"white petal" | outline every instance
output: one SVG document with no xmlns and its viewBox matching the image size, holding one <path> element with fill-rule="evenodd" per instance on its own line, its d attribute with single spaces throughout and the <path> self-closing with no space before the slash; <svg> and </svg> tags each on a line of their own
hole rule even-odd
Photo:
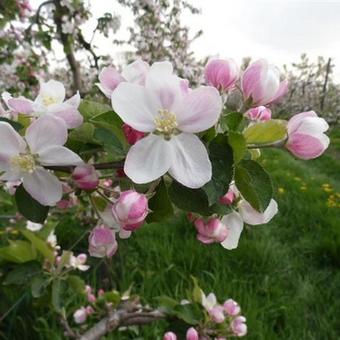
<svg viewBox="0 0 340 340">
<path fill-rule="evenodd" d="M 243 228 L 243 221 L 239 213 L 235 212 L 233 212 L 221 218 L 222 223 L 226 225 L 228 229 L 229 233 L 227 237 L 221 244 L 225 249 L 231 250 L 237 248 L 240 236 L 242 232 Z"/>
<path fill-rule="evenodd" d="M 158 103 L 154 96 L 150 95 L 146 89 L 142 86 L 125 82 L 121 82 L 112 94 L 111 100 L 113 108 L 123 121 L 138 131 L 147 132 L 151 132 L 155 129 L 154 120 L 160 108 Z"/>
<path fill-rule="evenodd" d="M 99 214 L 102 220 L 103 224 L 111 228 L 116 231 L 119 231 L 120 229 L 120 225 L 116 220 L 112 212 L 112 205 L 108 204 L 104 211 L 99 212 Z"/>
<path fill-rule="evenodd" d="M 54 206 L 62 197 L 62 185 L 58 178 L 46 170 L 41 168 L 35 171 L 31 174 L 26 174 L 23 179 L 23 185 L 26 191 L 36 200 L 41 204 L 47 206 Z"/>
<path fill-rule="evenodd" d="M 158 101 L 158 105 L 157 109 L 166 109 L 175 113 L 176 113 L 175 108 L 179 106 L 181 101 L 184 94 L 181 87 L 181 79 L 170 72 L 171 63 L 166 62 L 157 63 L 151 67 L 146 77 L 145 86 L 149 93 L 156 97 Z"/>
<path fill-rule="evenodd" d="M 208 87 L 201 87 L 191 91 L 185 97 L 179 107 L 174 109 L 176 115 L 180 130 L 186 132 L 200 132 L 208 129 L 214 125 L 218 121 L 222 108 L 222 99 L 218 92 L 215 88 L 206 86 Z"/>
<path fill-rule="evenodd" d="M 77 99 L 75 95 L 74 97 L 70 98 L 71 101 L 65 101 L 65 102 L 61 104 L 57 104 L 49 106 L 47 110 L 47 113 L 51 114 L 63 120 L 65 123 L 68 129 L 71 129 L 76 128 L 82 125 L 83 121 L 83 117 L 78 110 L 79 102 L 77 106 Z"/>
<path fill-rule="evenodd" d="M 238 204 L 238 206 L 239 212 L 243 219 L 245 223 L 252 225 L 266 224 L 267 223 L 276 215 L 278 211 L 278 207 L 277 202 L 273 199 L 272 198 L 266 210 L 262 213 L 261 213 L 255 210 L 247 201 L 243 200 L 241 200 Z"/>
<path fill-rule="evenodd" d="M 137 84 L 142 85 L 144 85 L 146 75 L 149 70 L 149 65 L 141 59 L 137 59 L 137 60 L 130 64 L 126 66 L 123 70 L 121 74 L 128 82 Z"/>
<path fill-rule="evenodd" d="M 44 97 L 50 97 L 54 99 L 56 104 L 57 103 L 61 103 L 64 101 L 65 97 L 65 88 L 63 84 L 61 82 L 53 80 L 49 80 L 48 82 L 42 82 L 40 85 L 40 89 L 39 94 L 35 101 L 35 103 L 44 105 L 45 106 L 43 103 L 44 101 Z"/>
<path fill-rule="evenodd" d="M 10 158 L 14 155 L 17 155 L 25 150 L 26 144 L 22 137 L 17 133 L 11 125 L 5 122 L 0 122 L 0 171 L 8 170 Z"/>
<path fill-rule="evenodd" d="M 315 137 L 319 137 L 322 133 L 328 130 L 329 126 L 325 119 L 318 117 L 307 117 L 302 120 L 302 121 L 299 127 L 296 131 L 296 133 L 298 133 L 310 135 Z"/>
<path fill-rule="evenodd" d="M 173 68 L 172 64 L 168 61 L 162 61 L 160 62 L 156 62 L 151 65 L 150 70 L 150 71 L 159 73 L 161 75 L 171 75 L 173 72 Z"/>
<path fill-rule="evenodd" d="M 51 146 L 44 148 L 39 154 L 39 161 L 41 165 L 46 165 L 44 166 L 53 165 L 61 165 L 59 166 L 76 165 L 83 164 L 84 162 L 83 161 L 77 154 L 63 146 Z"/>
<path fill-rule="evenodd" d="M 165 174 L 168 170 L 171 164 L 171 150 L 169 142 L 166 141 L 161 137 L 152 134 L 140 140 L 130 148 L 126 158 L 124 169 L 125 173 L 133 182 L 141 184 L 142 183 L 147 183 L 157 179 Z"/>
<path fill-rule="evenodd" d="M 172 137 L 169 142 L 172 147 L 172 163 L 169 172 L 176 180 L 185 186 L 191 188 L 200 188 L 210 180 L 212 175 L 212 168 L 207 151 L 204 145 L 198 137 L 192 134 L 181 133 L 180 135 Z"/>
<path fill-rule="evenodd" d="M 50 115 L 46 115 L 41 117 L 35 121 L 27 128 L 25 137 L 28 144 L 29 144 L 30 148 L 33 153 L 38 153 L 49 146 L 56 145 L 64 145 L 67 140 L 67 128 L 64 122 L 60 119 L 56 117 Z"/>
</svg>

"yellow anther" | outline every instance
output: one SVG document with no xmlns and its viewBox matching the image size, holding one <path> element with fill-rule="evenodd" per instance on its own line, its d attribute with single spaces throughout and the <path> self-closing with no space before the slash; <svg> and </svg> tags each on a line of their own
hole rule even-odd
<svg viewBox="0 0 340 340">
<path fill-rule="evenodd" d="M 56 98 L 52 96 L 46 95 L 44 96 L 43 96 L 42 100 L 44 105 L 47 106 L 51 106 L 49 105 L 56 104 L 58 102 Z"/>
<path fill-rule="evenodd" d="M 36 164 L 33 155 L 29 154 L 26 154 L 22 155 L 18 155 L 11 158 L 11 165 L 21 171 L 24 172 L 32 173 L 35 170 L 36 166 Z"/>
<path fill-rule="evenodd" d="M 176 119 L 176 115 L 166 109 L 161 109 L 160 108 L 158 117 L 156 117 L 154 121 L 156 128 L 157 131 L 162 134 L 166 137 L 170 137 L 175 131 L 176 130 L 178 125 Z"/>
</svg>

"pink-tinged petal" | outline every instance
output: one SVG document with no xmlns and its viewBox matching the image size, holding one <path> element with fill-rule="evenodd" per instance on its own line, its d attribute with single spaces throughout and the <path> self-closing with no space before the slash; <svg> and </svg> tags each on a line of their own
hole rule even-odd
<svg viewBox="0 0 340 340">
<path fill-rule="evenodd" d="M 143 132 L 152 132 L 155 128 L 154 120 L 160 108 L 159 103 L 154 96 L 150 95 L 146 89 L 143 86 L 124 82 L 119 84 L 119 85 L 113 93 L 111 100 L 113 109 L 120 117 L 124 122 L 132 127 L 136 130 Z"/>
<path fill-rule="evenodd" d="M 82 125 L 84 119 L 83 117 L 78 110 L 77 107 L 70 104 L 67 101 L 63 103 L 56 105 L 51 105 L 48 109 L 48 113 L 49 113 L 63 120 L 65 123 L 68 129 L 71 129 L 76 128 Z"/>
<path fill-rule="evenodd" d="M 65 147 L 57 145 L 52 145 L 54 146 L 49 146 L 43 149 L 39 154 L 39 164 L 46 166 L 58 165 L 62 166 L 75 165 L 79 165 L 84 163 L 82 159 L 75 153 Z"/>
<path fill-rule="evenodd" d="M 124 169 L 125 173 L 132 181 L 139 184 L 148 183 L 161 177 L 167 172 L 171 164 L 171 151 L 170 144 L 161 137 L 152 134 L 140 140 L 130 148 L 126 158 Z"/>
<path fill-rule="evenodd" d="M 316 137 L 320 136 L 322 133 L 328 130 L 329 126 L 325 119 L 318 117 L 306 117 L 300 124 L 296 131 L 294 132 L 301 134 L 307 134 Z"/>
<path fill-rule="evenodd" d="M 313 111 L 309 111 L 307 112 L 303 112 L 295 115 L 289 120 L 287 125 L 288 133 L 290 134 L 296 131 L 297 129 L 300 125 L 304 118 L 305 119 L 307 117 L 317 117 L 317 114 Z"/>
<path fill-rule="evenodd" d="M 76 108 L 78 108 L 80 104 L 81 100 L 81 98 L 78 90 L 77 93 L 73 96 L 64 102 L 66 104 L 68 104 Z"/>
<path fill-rule="evenodd" d="M 289 137 L 288 141 L 285 146 L 292 154 L 301 159 L 307 160 L 316 158 L 320 156 L 325 150 L 329 144 L 329 138 L 323 134 L 318 137 L 311 136 L 305 134 L 295 133 Z"/>
<path fill-rule="evenodd" d="M 22 174 L 19 170 L 13 169 L 11 169 L 9 165 L 5 165 L 2 169 L 1 167 L 1 171 L 5 171 L 5 173 L 4 174 L 0 176 L 0 180 L 7 181 L 16 181 L 21 180 L 22 176 Z"/>
<path fill-rule="evenodd" d="M 123 70 L 121 74 L 128 82 L 137 84 L 142 85 L 146 84 L 145 83 L 145 79 L 146 75 L 149 70 L 149 64 L 140 59 L 137 59 L 137 60 L 126 66 Z"/>
<path fill-rule="evenodd" d="M 244 222 L 250 225 L 254 225 L 265 224 L 269 222 L 277 213 L 278 211 L 278 207 L 277 202 L 273 199 L 272 198 L 268 206 L 265 211 L 261 213 L 255 210 L 247 201 L 243 200 L 240 201 L 238 205 L 239 212 Z"/>
<path fill-rule="evenodd" d="M 14 129 L 11 125 L 6 122 L 0 122 L 0 136 L 1 140 L 0 145 L 0 171 L 4 171 L 8 169 L 9 163 L 11 157 L 20 153 L 24 152 L 26 145 L 23 139 Z"/>
<path fill-rule="evenodd" d="M 145 82 L 145 86 L 149 93 L 155 95 L 158 100 L 158 109 L 166 109 L 170 111 L 174 111 L 179 104 L 183 95 L 183 91 L 181 88 L 181 79 L 171 73 L 172 65 L 168 62 L 161 62 L 153 64 L 148 73 Z"/>
<path fill-rule="evenodd" d="M 289 89 L 288 85 L 288 81 L 286 80 L 285 80 L 281 82 L 278 90 L 273 98 L 272 97 L 271 103 L 279 103 L 283 97 L 287 94 Z"/>
<path fill-rule="evenodd" d="M 17 113 L 28 114 L 29 114 L 33 113 L 34 109 L 33 108 L 33 102 L 23 97 L 18 97 L 20 98 L 12 98 L 8 99 L 7 104 L 10 109 Z"/>
<path fill-rule="evenodd" d="M 62 196 L 62 185 L 60 181 L 52 174 L 46 170 L 42 168 L 35 170 L 32 174 L 26 173 L 23 179 L 23 185 L 26 191 L 36 200 L 41 204 L 47 206 L 54 206 L 57 202 L 61 200 Z"/>
<path fill-rule="evenodd" d="M 211 180 L 212 172 L 212 168 L 207 151 L 204 145 L 198 137 L 192 134 L 181 133 L 180 135 L 175 136 L 168 142 L 172 148 L 172 163 L 169 171 L 170 175 L 183 185 L 190 188 L 199 188 Z"/>
<path fill-rule="evenodd" d="M 244 72 L 241 79 L 241 85 L 244 97 L 246 99 L 250 98 L 252 94 L 252 92 L 254 88 L 258 83 L 261 76 L 262 70 L 262 69 L 266 63 L 266 61 L 262 59 L 261 59 L 249 65 L 245 71 Z"/>
<path fill-rule="evenodd" d="M 178 126 L 181 131 L 192 133 L 200 132 L 208 129 L 214 125 L 218 121 L 222 108 L 222 100 L 217 90 L 213 87 L 201 87 L 192 91 L 187 95 L 185 97 L 179 107 L 174 110 L 177 117 Z"/>
<path fill-rule="evenodd" d="M 45 115 L 35 121 L 27 128 L 25 137 L 30 149 L 34 153 L 38 153 L 50 146 L 57 145 L 64 145 L 67 140 L 67 128 L 64 122 L 60 118 L 54 117 L 51 115 Z"/>
<path fill-rule="evenodd" d="M 53 98 L 54 100 L 54 104 L 62 103 L 64 101 L 65 97 L 65 88 L 63 84 L 61 82 L 53 80 L 49 80 L 48 82 L 42 82 L 40 85 L 40 89 L 39 94 L 36 99 L 35 102 L 39 105 L 47 106 L 44 104 L 44 99 L 49 98 Z"/>
<path fill-rule="evenodd" d="M 104 67 L 100 73 L 98 78 L 99 78 L 100 83 L 96 84 L 103 93 L 109 98 L 111 97 L 112 93 L 118 85 L 120 83 L 126 80 L 124 78 L 114 67 Z"/>
<path fill-rule="evenodd" d="M 243 221 L 239 213 L 235 212 L 232 212 L 222 218 L 222 223 L 227 226 L 229 232 L 227 237 L 221 244 L 225 249 L 231 250 L 237 248 L 240 236 L 243 230 Z"/>
</svg>

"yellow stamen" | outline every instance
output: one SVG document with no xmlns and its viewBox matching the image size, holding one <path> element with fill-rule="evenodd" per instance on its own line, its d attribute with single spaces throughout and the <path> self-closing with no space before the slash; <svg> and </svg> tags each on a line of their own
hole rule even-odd
<svg viewBox="0 0 340 340">
<path fill-rule="evenodd" d="M 36 166 L 36 164 L 33 155 L 29 154 L 25 154 L 23 155 L 17 155 L 11 158 L 11 165 L 21 171 L 31 173 L 35 170 Z"/>
<path fill-rule="evenodd" d="M 165 138 L 170 138 L 172 134 L 174 134 L 175 130 L 176 130 L 178 125 L 176 119 L 176 115 L 166 109 L 161 109 L 160 108 L 158 117 L 155 118 L 154 122 L 156 127 L 156 131 L 164 135 Z"/>
<path fill-rule="evenodd" d="M 56 104 L 57 103 L 57 99 L 55 97 L 47 95 L 44 95 L 42 99 L 43 103 L 45 106 L 49 106 L 53 104 Z"/>
</svg>

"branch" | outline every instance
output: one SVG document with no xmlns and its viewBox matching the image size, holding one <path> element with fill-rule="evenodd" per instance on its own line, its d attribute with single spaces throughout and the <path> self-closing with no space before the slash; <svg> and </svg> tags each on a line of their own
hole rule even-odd
<svg viewBox="0 0 340 340">
<path fill-rule="evenodd" d="M 88 51 L 89 51 L 92 56 L 94 60 L 94 67 L 97 69 L 99 69 L 98 61 L 100 58 L 100 57 L 96 55 L 96 54 L 92 48 L 91 44 L 86 41 L 83 36 L 81 32 L 79 30 L 78 35 L 78 40 L 81 45 Z"/>
<path fill-rule="evenodd" d="M 110 313 L 108 317 L 102 319 L 79 338 L 81 340 L 96 340 L 117 329 L 124 326 L 141 325 L 148 324 L 158 320 L 164 319 L 167 316 L 162 311 L 155 309 L 157 310 L 146 311 L 142 309 L 132 312 L 128 310 L 124 309 L 119 309 L 121 310 L 116 310 Z"/>
</svg>

